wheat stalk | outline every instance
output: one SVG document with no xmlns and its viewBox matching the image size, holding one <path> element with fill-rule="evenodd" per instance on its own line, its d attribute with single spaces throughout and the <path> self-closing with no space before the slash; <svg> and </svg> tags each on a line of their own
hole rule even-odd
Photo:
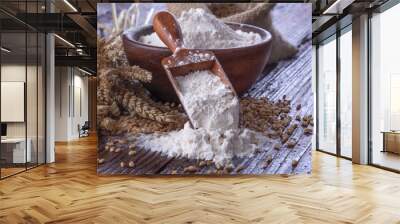
<svg viewBox="0 0 400 224">
<path fill-rule="evenodd" d="M 133 112 L 144 118 L 150 119 L 162 123 L 166 122 L 167 123 L 177 123 L 182 121 L 182 116 L 175 114 L 166 113 L 162 111 L 158 108 L 152 105 L 145 100 L 126 90 L 124 93 L 115 98 L 122 107 L 127 108 L 129 112 Z"/>
<path fill-rule="evenodd" d="M 150 82 L 152 78 L 152 76 L 151 72 L 148 71 L 143 69 L 138 66 L 128 66 L 124 65 L 126 66 L 121 66 L 117 68 L 113 69 L 109 71 L 109 75 L 116 75 L 120 76 L 121 79 L 126 80 L 132 81 L 136 80 L 144 82 Z"/>
<path fill-rule="evenodd" d="M 103 132 L 115 134 L 128 133 L 135 133 L 169 131 L 181 128 L 188 119 L 179 110 L 178 105 L 155 102 L 151 97 L 149 93 L 140 82 L 150 82 L 152 79 L 152 73 L 137 66 L 130 66 L 125 55 L 122 42 L 121 35 L 124 30 L 134 25 L 137 20 L 138 7 L 135 4 L 127 10 L 124 10 L 118 15 L 114 4 L 113 8 L 113 21 L 114 25 L 108 38 L 98 38 L 97 42 L 98 46 L 97 56 L 98 78 L 98 117 L 99 127 Z M 151 18 L 150 14 L 147 19 Z M 129 115 L 124 114 L 129 112 Z"/>
</svg>

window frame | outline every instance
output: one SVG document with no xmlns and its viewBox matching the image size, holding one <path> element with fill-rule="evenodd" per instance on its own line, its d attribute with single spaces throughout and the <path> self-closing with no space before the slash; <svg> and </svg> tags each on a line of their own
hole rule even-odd
<svg viewBox="0 0 400 224">
<path fill-rule="evenodd" d="M 341 61 L 340 52 L 340 37 L 346 33 L 351 32 L 352 28 L 352 22 L 340 29 L 337 29 L 336 33 L 335 33 L 324 39 L 320 41 L 316 44 L 316 89 L 315 93 L 317 94 L 316 99 L 316 151 L 322 152 L 331 155 L 348 160 L 352 160 L 353 158 L 342 155 L 341 151 L 341 120 L 340 116 L 341 108 L 340 109 L 341 101 L 340 93 L 341 75 L 341 70 L 340 59 Z M 336 41 L 336 84 L 335 82 L 336 88 L 336 152 L 334 153 L 328 151 L 320 148 L 319 137 L 319 124 L 320 120 L 319 118 L 320 102 L 319 95 L 320 97 L 319 90 L 320 81 L 319 66 L 319 61 L 320 59 L 318 50 L 321 44 L 329 42 L 331 41 Z"/>
</svg>

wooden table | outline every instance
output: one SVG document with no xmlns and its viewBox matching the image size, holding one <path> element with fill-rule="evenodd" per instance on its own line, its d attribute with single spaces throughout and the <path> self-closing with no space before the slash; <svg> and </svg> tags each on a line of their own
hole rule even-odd
<svg viewBox="0 0 400 224">
<path fill-rule="evenodd" d="M 5 160 L 5 164 L 25 164 L 25 162 L 30 162 L 31 160 L 31 148 L 32 142 L 30 138 L 24 139 L 26 138 L 4 138 L 6 139 L 1 139 L 1 150 L 2 160 Z M 27 145 L 27 147 L 24 146 Z"/>
<path fill-rule="evenodd" d="M 384 131 L 380 133 L 384 134 L 383 135 L 383 148 L 382 152 L 390 152 L 398 154 L 400 154 L 400 131 Z"/>
</svg>

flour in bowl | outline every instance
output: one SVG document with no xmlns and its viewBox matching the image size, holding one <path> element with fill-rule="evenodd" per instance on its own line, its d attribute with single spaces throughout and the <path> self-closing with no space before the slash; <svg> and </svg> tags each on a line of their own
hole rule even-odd
<svg viewBox="0 0 400 224">
<path fill-rule="evenodd" d="M 177 19 L 181 27 L 185 47 L 191 49 L 211 49 L 230 48 L 248 46 L 261 42 L 262 38 L 258 33 L 250 32 L 245 32 L 241 30 L 234 30 L 213 15 L 205 12 L 204 10 L 199 8 L 196 9 L 192 9 L 182 12 L 181 16 Z M 164 43 L 159 39 L 156 33 L 151 34 L 140 37 L 139 41 L 154 46 L 165 47 Z"/>
<path fill-rule="evenodd" d="M 137 139 L 137 146 L 151 150 L 161 152 L 169 156 L 181 156 L 193 159 L 213 160 L 216 165 L 224 165 L 229 164 L 234 157 L 238 157 L 251 156 L 259 146 L 260 147 L 267 139 L 259 133 L 246 129 L 239 129 L 239 101 L 234 93 L 222 82 L 220 78 L 214 75 L 209 71 L 197 71 L 184 76 L 176 77 L 183 100 L 183 104 L 192 121 L 195 128 L 191 127 L 190 123 L 186 123 L 182 130 L 161 134 L 146 134 L 140 135 Z"/>
</svg>

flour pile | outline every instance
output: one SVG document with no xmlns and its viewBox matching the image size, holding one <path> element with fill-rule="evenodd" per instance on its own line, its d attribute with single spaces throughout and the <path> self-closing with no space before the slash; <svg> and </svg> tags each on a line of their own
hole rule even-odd
<svg viewBox="0 0 400 224">
<path fill-rule="evenodd" d="M 192 9 L 182 12 L 181 16 L 178 18 L 182 31 L 185 47 L 191 49 L 210 49 L 229 48 L 247 46 L 261 42 L 262 38 L 258 33 L 250 32 L 246 32 L 239 30 L 234 30 L 213 15 L 205 12 L 204 9 L 199 8 L 195 9 Z M 156 33 L 151 34 L 140 37 L 139 41 L 154 46 L 165 47 L 164 43 L 159 39 Z"/>
<path fill-rule="evenodd" d="M 239 157 L 250 156 L 256 151 L 257 147 L 265 143 L 266 139 L 260 133 L 252 131 L 248 129 L 239 129 L 239 112 L 240 108 L 238 99 L 229 88 L 224 85 L 220 79 L 209 71 L 197 71 L 182 77 L 178 77 L 177 81 L 182 94 L 184 106 L 194 125 L 198 129 L 193 129 L 190 125 L 190 123 L 186 123 L 183 129 L 164 134 L 146 134 L 140 135 L 137 139 L 137 145 L 146 149 L 161 152 L 170 156 L 182 156 L 192 159 L 213 160 L 217 166 L 221 166 L 229 164 L 234 156 Z"/>
</svg>

